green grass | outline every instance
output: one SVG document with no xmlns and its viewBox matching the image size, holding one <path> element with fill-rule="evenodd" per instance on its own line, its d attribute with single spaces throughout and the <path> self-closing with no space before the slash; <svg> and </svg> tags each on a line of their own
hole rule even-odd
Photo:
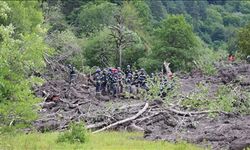
<svg viewBox="0 0 250 150">
<path fill-rule="evenodd" d="M 82 144 L 78 143 L 74 144 L 64 143 L 56 143 L 57 138 L 59 133 L 55 132 L 53 133 L 34 133 L 26 135 L 24 134 L 18 134 L 14 136 L 4 136 L 0 136 L 0 150 L 195 150 L 202 149 L 190 144 L 183 142 L 177 143 L 177 144 L 160 141 L 148 141 L 143 139 L 143 133 L 114 132 L 106 132 L 95 134 L 90 134 L 88 139 L 86 143 Z"/>
</svg>

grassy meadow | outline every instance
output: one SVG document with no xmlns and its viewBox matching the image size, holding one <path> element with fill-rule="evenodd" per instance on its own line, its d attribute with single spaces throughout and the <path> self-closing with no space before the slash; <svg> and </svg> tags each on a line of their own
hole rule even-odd
<svg viewBox="0 0 250 150">
<path fill-rule="evenodd" d="M 56 132 L 51 133 L 34 133 L 28 134 L 6 135 L 0 135 L 0 150 L 195 150 L 202 149 L 190 144 L 184 142 L 176 143 L 171 143 L 160 141 L 148 141 L 143 139 L 143 133 L 120 132 L 106 132 L 95 134 L 89 134 L 87 142 L 82 144 L 78 143 L 73 144 L 67 143 L 56 143 L 57 138 L 60 133 Z"/>
</svg>

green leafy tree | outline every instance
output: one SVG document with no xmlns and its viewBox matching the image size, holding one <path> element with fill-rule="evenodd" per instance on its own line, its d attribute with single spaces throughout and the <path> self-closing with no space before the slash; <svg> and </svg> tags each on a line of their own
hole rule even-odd
<svg viewBox="0 0 250 150">
<path fill-rule="evenodd" d="M 117 50 L 117 42 L 112 33 L 110 29 L 106 28 L 103 28 L 105 29 L 101 31 L 95 36 L 91 38 L 86 41 L 83 47 L 84 49 L 83 55 L 85 56 L 86 60 L 86 64 L 92 67 L 95 66 L 105 67 L 114 66 L 119 66 L 119 54 Z M 126 45 L 122 50 L 122 67 L 123 67 L 128 64 L 132 64 L 130 65 L 136 64 L 139 58 L 143 57 L 145 52 L 145 47 L 142 43 L 139 36 L 136 33 L 126 29 L 125 33 L 130 33 L 128 34 L 124 34 L 125 36 L 125 40 L 129 40 L 134 42 L 133 43 Z"/>
<path fill-rule="evenodd" d="M 239 8 L 240 12 L 242 12 L 244 14 L 249 14 L 250 12 L 250 2 L 248 1 L 241 1 L 240 4 Z"/>
<path fill-rule="evenodd" d="M 31 32 L 35 30 L 36 30 L 38 24 L 40 24 L 43 20 L 43 14 L 39 7 L 40 7 L 37 1 L 7 1 L 8 4 L 10 8 L 12 8 L 9 15 L 9 19 L 7 20 L 7 24 L 13 24 L 15 28 L 15 34 L 18 34 L 24 32 Z"/>
<path fill-rule="evenodd" d="M 172 63 L 174 69 L 185 69 L 189 70 L 192 65 L 192 61 L 197 57 L 199 53 L 196 49 L 199 45 L 199 42 L 196 37 L 192 30 L 192 27 L 188 24 L 186 22 L 183 15 L 171 15 L 164 19 L 161 23 L 161 27 L 156 31 L 159 42 L 155 48 L 154 48 L 152 56 L 157 59 L 162 61 L 166 60 Z"/>
<path fill-rule="evenodd" d="M 184 16 L 180 15 L 171 15 L 162 20 L 161 25 L 157 32 L 157 35 L 160 39 L 162 45 L 163 44 L 170 47 L 178 48 L 189 49 L 196 46 L 197 45 L 197 41 L 195 35 L 192 30 L 192 27 L 188 24 L 186 22 Z"/>
<path fill-rule="evenodd" d="M 114 66 L 115 64 L 115 55 L 114 50 L 115 44 L 110 40 L 110 36 L 111 32 L 109 29 L 105 28 L 93 37 L 86 41 L 84 48 L 84 55 L 86 59 L 86 64 L 92 67 L 93 66 L 98 66 L 103 67 Z"/>
<path fill-rule="evenodd" d="M 48 35 L 54 31 L 56 31 L 54 32 L 61 31 L 59 32 L 66 30 L 68 27 L 67 23 L 65 19 L 65 15 L 62 13 L 61 8 L 62 10 L 62 5 L 60 1 L 59 1 L 54 5 L 49 5 L 49 3 L 45 2 L 42 3 L 42 7 L 44 14 L 43 13 L 44 18 L 44 22 L 45 22 L 49 29 L 48 31 Z"/>
<path fill-rule="evenodd" d="M 242 28 L 238 31 L 238 37 L 237 44 L 238 42 L 238 47 L 240 51 L 244 56 L 249 55 L 250 55 L 250 41 L 249 43 L 250 39 L 250 24 L 248 24 L 248 25 Z"/>
<path fill-rule="evenodd" d="M 86 36 L 89 36 L 101 30 L 106 26 L 110 25 L 114 21 L 113 17 L 115 13 L 114 13 L 116 10 L 115 4 L 114 4 L 107 2 L 103 2 L 99 3 L 89 2 L 88 4 L 81 6 L 79 10 L 78 9 L 78 14 L 76 18 L 75 19 L 74 24 L 76 28 L 76 31 L 77 35 L 82 34 Z"/>
<path fill-rule="evenodd" d="M 149 74 L 149 72 L 160 71 L 162 66 L 162 61 L 161 61 L 158 59 L 153 58 L 150 56 L 148 57 L 143 57 L 138 60 L 138 65 L 140 68 L 144 68 Z"/>
<path fill-rule="evenodd" d="M 41 27 L 42 21 L 41 10 L 37 9 L 40 3 L 36 2 L 30 2 L 8 1 L 8 3 L 1 1 L 0 10 L 5 10 L 0 13 L 0 18 L 4 18 L 5 25 L 0 25 L 0 34 L 1 38 L 0 43 L 0 109 L 0 119 L 1 125 L 27 124 L 36 117 L 35 106 L 33 105 L 39 101 L 33 94 L 31 87 L 37 84 L 41 83 L 41 79 L 35 76 L 35 72 L 41 72 L 45 64 L 43 58 L 43 54 L 53 52 L 45 45 L 43 36 L 44 36 L 46 30 Z"/>
<path fill-rule="evenodd" d="M 168 1 L 162 0 L 163 5 L 164 5 L 167 10 L 167 12 L 171 13 L 176 14 L 186 13 L 184 2 L 185 1 Z"/>
<path fill-rule="evenodd" d="M 146 2 L 142 1 L 132 1 L 128 2 L 124 2 L 121 9 L 121 15 L 124 20 L 124 26 L 130 30 L 138 34 L 138 35 L 141 39 L 143 43 L 147 49 L 151 49 L 152 45 L 151 41 L 152 41 L 150 34 L 152 27 L 152 17 L 150 9 Z"/>
<path fill-rule="evenodd" d="M 150 0 L 149 2 L 149 6 L 151 10 L 153 18 L 155 19 L 153 20 L 159 21 L 164 18 L 166 11 L 166 10 L 163 6 L 162 1 L 158 0 Z"/>
<path fill-rule="evenodd" d="M 224 25 L 227 26 L 231 25 L 237 27 L 241 25 L 241 20 L 240 16 L 236 14 L 233 14 L 229 13 L 231 14 L 226 14 L 223 18 Z"/>
<path fill-rule="evenodd" d="M 138 18 L 142 19 L 141 20 L 141 24 L 142 22 L 143 27 L 147 28 L 147 30 L 151 30 L 149 29 L 152 28 L 152 20 L 153 18 L 152 13 L 149 7 L 145 1 L 132 1 L 133 4 L 136 9 L 136 10 L 138 14 Z"/>
</svg>

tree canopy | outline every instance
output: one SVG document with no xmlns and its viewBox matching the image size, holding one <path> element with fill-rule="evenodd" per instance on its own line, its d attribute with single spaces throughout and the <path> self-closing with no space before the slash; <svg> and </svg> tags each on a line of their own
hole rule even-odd
<svg viewBox="0 0 250 150">
<path fill-rule="evenodd" d="M 0 16 L 2 24 L 0 27 L 0 34 L 1 38 L 0 43 L 0 106 L 0 122 L 4 124 L 12 120 L 23 122 L 31 120 L 35 117 L 34 107 L 32 106 L 39 100 L 33 94 L 30 88 L 36 84 L 41 83 L 42 80 L 34 75 L 37 72 L 41 72 L 45 64 L 43 59 L 44 53 L 52 53 L 51 49 L 44 43 L 43 35 L 45 34 L 45 30 L 41 27 L 43 19 L 42 16 L 42 12 L 39 8 L 39 2 L 29 2 L 9 1 L 0 3 L 0 9 L 1 11 Z"/>
</svg>

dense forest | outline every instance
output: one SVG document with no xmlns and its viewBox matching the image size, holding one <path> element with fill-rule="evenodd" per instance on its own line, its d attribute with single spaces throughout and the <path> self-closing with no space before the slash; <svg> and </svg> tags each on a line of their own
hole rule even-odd
<svg viewBox="0 0 250 150">
<path fill-rule="evenodd" d="M 47 39 L 53 38 L 51 46 L 58 50 L 64 51 L 70 45 L 66 42 L 60 44 L 66 45 L 58 47 L 57 43 L 64 42 L 59 38 L 67 36 L 68 40 L 77 39 L 75 43 L 71 46 L 76 52 L 78 56 L 69 58 L 68 61 L 73 62 L 80 70 L 83 65 L 90 66 L 117 66 L 119 62 L 118 58 L 120 49 L 122 52 L 122 65 L 132 64 L 135 67 L 143 67 L 150 71 L 159 69 L 161 62 L 166 59 L 172 63 L 173 70 L 189 70 L 196 65 L 203 67 L 204 61 L 209 64 L 216 56 L 212 52 L 222 50 L 231 53 L 235 53 L 238 49 L 236 45 L 237 36 L 237 30 L 241 27 L 246 26 L 249 20 L 249 10 L 250 5 L 248 1 L 164 1 L 166 0 L 158 1 L 89 1 L 69 1 L 48 1 L 47 6 L 43 8 L 46 20 L 51 26 Z M 125 29 L 120 29 L 122 33 L 118 34 L 116 27 L 119 26 Z M 53 15 L 53 18 L 48 17 Z"/>
<path fill-rule="evenodd" d="M 92 74 L 96 68 L 120 67 L 124 70 L 128 64 L 133 70 L 143 68 L 148 73 L 161 71 L 163 62 L 168 62 L 173 72 L 183 74 L 198 70 L 204 75 L 211 76 L 219 72 L 217 62 L 227 61 L 228 55 L 233 55 L 240 61 L 250 57 L 250 1 L 214 0 L 53 0 L 15 1 L 0 1 L 0 134 L 12 126 L 16 128 L 30 127 L 37 117 L 38 104 L 42 100 L 33 94 L 36 88 L 49 81 L 44 76 L 50 71 L 46 67 L 51 60 L 65 66 L 72 65 L 83 74 Z M 234 100 L 227 103 L 232 110 L 240 108 L 242 112 L 249 114 L 250 102 L 243 106 L 233 105 Z M 229 97 L 218 96 L 217 99 L 231 99 Z M 232 93 L 224 89 L 222 95 Z M 208 105 L 197 102 L 195 105 Z M 236 81 L 240 83 L 242 78 Z M 249 92 L 244 91 L 243 95 Z"/>
</svg>

